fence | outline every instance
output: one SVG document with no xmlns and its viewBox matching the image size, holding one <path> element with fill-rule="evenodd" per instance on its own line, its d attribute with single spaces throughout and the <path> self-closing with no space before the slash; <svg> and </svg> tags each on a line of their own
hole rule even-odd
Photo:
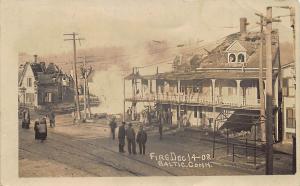
<svg viewBox="0 0 300 186">
<path fill-rule="evenodd" d="M 265 154 L 264 148 L 263 147 L 265 143 L 265 141 L 258 141 L 257 138 L 257 129 L 262 120 L 260 116 L 256 115 L 252 115 L 252 117 L 256 118 L 256 121 L 252 123 L 239 123 L 242 125 L 248 125 L 252 127 L 250 128 L 254 127 L 254 135 L 253 139 L 249 139 L 248 137 L 243 137 L 241 138 L 240 136 L 232 137 L 229 136 L 229 130 L 227 126 L 225 129 L 226 133 L 224 137 L 219 131 L 219 126 L 216 124 L 220 122 L 226 122 L 224 121 L 229 119 L 226 113 L 221 112 L 216 118 L 215 120 L 213 132 L 213 157 L 214 159 L 216 155 L 216 151 L 222 149 L 226 149 L 226 153 L 227 157 L 231 157 L 231 161 L 233 162 L 237 162 L 236 158 L 246 158 L 247 161 L 249 157 L 253 157 L 253 162 L 252 162 L 255 168 L 257 168 L 257 159 L 261 156 Z M 249 114 L 245 116 L 251 116 Z M 229 122 L 231 121 L 226 121 L 228 123 Z M 232 123 L 237 123 L 235 122 L 231 122 Z M 242 116 L 241 114 L 238 115 Z M 230 153 L 231 150 L 231 155 Z"/>
</svg>

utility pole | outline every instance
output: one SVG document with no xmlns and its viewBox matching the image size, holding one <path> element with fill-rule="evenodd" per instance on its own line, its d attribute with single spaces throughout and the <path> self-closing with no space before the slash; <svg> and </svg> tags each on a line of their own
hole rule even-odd
<svg viewBox="0 0 300 186">
<path fill-rule="evenodd" d="M 260 23 L 258 23 L 260 26 L 260 49 L 259 68 L 259 85 L 260 103 L 260 126 L 261 140 L 264 141 L 266 140 L 265 129 L 265 97 L 264 90 L 263 71 L 263 60 L 264 62 L 263 55 L 263 48 L 264 36 L 263 32 L 264 20 L 264 16 L 260 14 L 256 13 L 256 15 L 260 17 Z"/>
<path fill-rule="evenodd" d="M 84 121 L 86 121 L 86 119 L 87 111 L 86 113 L 87 107 L 87 89 L 86 91 L 87 87 L 87 79 L 86 64 L 86 56 L 84 56 L 83 63 L 84 72 L 83 76 L 84 80 Z"/>
<path fill-rule="evenodd" d="M 123 79 L 123 100 L 124 98 L 123 103 L 123 122 L 125 122 L 125 113 L 126 99 L 125 101 L 126 97 L 125 92 L 126 94 L 125 87 L 126 89 L 125 82 L 125 76 Z"/>
<path fill-rule="evenodd" d="M 296 63 L 296 50 L 295 52 L 296 47 L 295 28 L 295 7 L 289 7 L 290 9 L 290 19 L 291 25 L 293 32 L 293 48 L 294 46 L 293 51 L 293 55 L 295 63 Z"/>
<path fill-rule="evenodd" d="M 272 46 L 272 7 L 267 7 L 266 10 L 267 11 L 266 18 L 266 33 L 265 37 L 266 41 L 266 127 L 265 125 L 266 131 L 266 174 L 268 175 L 272 175 L 273 173 L 273 105 L 272 101 L 273 97 L 273 73 Z"/>
<path fill-rule="evenodd" d="M 70 39 L 64 39 L 64 41 L 73 41 L 73 52 L 74 56 L 73 67 L 73 74 L 75 86 L 74 88 L 75 94 L 76 110 L 75 120 L 79 120 L 81 119 L 80 110 L 79 96 L 78 89 L 78 80 L 77 76 L 76 59 L 76 41 L 78 40 L 80 43 L 80 40 L 85 40 L 81 38 L 77 38 L 75 37 L 79 35 L 78 34 L 74 32 L 69 34 L 63 34 L 66 36 L 72 36 L 72 38 Z"/>
<path fill-rule="evenodd" d="M 261 36 L 262 34 L 261 40 L 260 51 L 261 49 L 260 58 L 260 63 L 259 65 L 260 69 L 259 73 L 260 79 L 260 100 L 264 99 L 264 96 L 262 96 L 261 87 L 263 86 L 262 81 L 263 67 L 262 63 L 263 59 L 262 51 L 263 47 L 263 36 L 262 32 L 263 30 L 263 26 L 266 26 L 265 34 L 264 34 L 266 49 L 266 96 L 265 123 L 266 146 L 266 165 L 265 170 L 267 175 L 273 175 L 273 127 L 274 123 L 273 110 L 273 70 L 272 47 L 272 22 L 279 22 L 280 20 L 272 18 L 272 7 L 267 7 L 266 10 L 267 11 L 266 16 L 256 13 L 256 15 L 260 16 L 261 20 L 259 24 L 261 25 Z M 261 102 L 261 113 L 263 113 L 263 105 Z"/>
<path fill-rule="evenodd" d="M 90 62 L 94 62 L 92 61 L 87 61 L 87 58 L 93 56 L 83 56 L 78 58 L 83 58 L 83 61 L 78 63 L 83 63 L 83 66 L 81 68 L 81 74 L 83 78 L 84 82 L 83 81 L 84 87 L 84 121 L 86 121 L 87 115 L 87 110 L 88 108 L 89 112 L 88 118 L 90 118 L 91 112 L 90 107 L 90 103 L 89 99 L 90 99 L 89 95 L 88 82 L 88 78 L 90 75 L 92 71 L 92 67 L 87 68 L 86 63 Z"/>
</svg>

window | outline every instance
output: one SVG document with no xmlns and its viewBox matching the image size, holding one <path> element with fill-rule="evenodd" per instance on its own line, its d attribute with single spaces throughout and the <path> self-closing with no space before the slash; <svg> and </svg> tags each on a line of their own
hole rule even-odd
<svg viewBox="0 0 300 186">
<path fill-rule="evenodd" d="M 239 54 L 238 57 L 238 62 L 245 62 L 245 55 L 243 54 Z"/>
<path fill-rule="evenodd" d="M 199 118 L 200 118 L 204 117 L 202 115 L 202 108 L 200 107 L 198 108 L 199 112 Z"/>
<path fill-rule="evenodd" d="M 229 54 L 228 61 L 231 62 L 236 62 L 236 58 L 235 54 Z"/>
<path fill-rule="evenodd" d="M 197 107 L 194 107 L 194 118 L 197 118 Z"/>
<path fill-rule="evenodd" d="M 283 85 L 282 92 L 283 96 L 295 96 L 295 89 L 294 85 L 293 80 L 292 78 L 284 78 L 283 81 Z"/>
<path fill-rule="evenodd" d="M 288 81 L 288 96 L 295 96 L 295 90 L 294 83 L 292 78 L 291 77 Z"/>
<path fill-rule="evenodd" d="M 52 93 L 48 92 L 47 92 L 45 96 L 45 102 L 49 102 L 47 103 L 52 102 L 52 95 L 53 97 Z"/>
<path fill-rule="evenodd" d="M 27 87 L 32 87 L 32 78 L 27 78 Z"/>
<path fill-rule="evenodd" d="M 33 103 L 34 101 L 34 94 L 32 93 L 26 93 L 26 102 L 29 103 Z"/>
<path fill-rule="evenodd" d="M 291 108 L 287 108 L 286 111 L 286 127 L 289 128 L 295 128 L 295 122 L 296 124 L 295 115 L 295 109 Z"/>
</svg>

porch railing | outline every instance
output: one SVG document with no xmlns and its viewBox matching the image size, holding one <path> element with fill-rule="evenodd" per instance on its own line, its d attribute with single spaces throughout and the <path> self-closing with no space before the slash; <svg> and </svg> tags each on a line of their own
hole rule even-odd
<svg viewBox="0 0 300 186">
<path fill-rule="evenodd" d="M 192 95 L 174 94 L 151 94 L 143 95 L 139 94 L 141 95 L 137 95 L 130 97 L 126 97 L 127 100 L 136 101 L 154 101 L 167 102 L 178 103 L 199 104 L 209 105 L 222 106 L 226 106 L 231 107 L 229 106 L 242 107 L 251 107 L 255 108 L 260 106 L 259 101 L 258 99 L 246 99 L 242 97 L 238 98 L 237 96 L 216 96 L 214 102 L 212 101 L 212 97 L 207 95 L 196 94 Z"/>
</svg>

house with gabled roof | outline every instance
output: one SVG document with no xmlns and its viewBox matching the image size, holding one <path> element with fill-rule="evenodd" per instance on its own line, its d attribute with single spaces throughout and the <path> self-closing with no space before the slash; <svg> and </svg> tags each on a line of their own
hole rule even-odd
<svg viewBox="0 0 300 186">
<path fill-rule="evenodd" d="M 176 69 L 180 69 L 181 65 L 190 65 L 190 71 L 175 70 L 171 72 L 159 73 L 144 76 L 134 72 L 125 78 L 126 83 L 125 92 L 125 102 L 130 105 L 134 113 L 139 113 L 139 105 L 149 105 L 160 109 L 167 121 L 173 125 L 194 127 L 213 128 L 221 129 L 225 127 L 237 132 L 246 131 L 252 132 L 254 124 L 260 128 L 260 113 L 259 68 L 260 42 L 261 38 L 259 32 L 247 32 L 246 25 L 246 21 L 241 21 L 241 31 L 227 36 L 222 42 L 217 45 L 205 56 L 196 54 L 194 55 L 203 56 L 196 64 L 182 64 L 176 60 Z M 281 101 L 279 97 L 281 93 L 281 84 L 279 79 L 280 65 L 279 35 L 277 30 L 272 30 L 272 37 L 273 80 L 274 88 L 273 107 L 274 113 L 274 129 L 273 136 L 275 141 L 281 140 L 283 136 L 281 114 Z M 266 68 L 265 60 L 263 60 L 263 71 L 266 72 Z M 233 120 L 235 122 L 227 122 L 223 117 Z M 265 45 L 263 48 L 263 58 L 265 58 Z M 265 84 L 266 77 L 264 72 L 263 79 Z M 221 115 L 224 120 L 218 120 Z M 126 90 L 131 88 L 133 91 Z M 249 119 L 250 114 L 253 118 Z"/>
<path fill-rule="evenodd" d="M 74 101 L 73 80 L 71 76 L 64 73 L 58 68 L 55 64 L 51 63 L 46 66 L 45 62 L 37 62 L 37 57 L 35 54 L 33 62 L 26 62 L 25 64 L 21 64 L 19 68 L 18 86 L 19 90 L 18 100 L 20 105 L 23 106 L 38 107 L 43 105 L 47 105 L 55 103 L 72 102 Z"/>
</svg>

